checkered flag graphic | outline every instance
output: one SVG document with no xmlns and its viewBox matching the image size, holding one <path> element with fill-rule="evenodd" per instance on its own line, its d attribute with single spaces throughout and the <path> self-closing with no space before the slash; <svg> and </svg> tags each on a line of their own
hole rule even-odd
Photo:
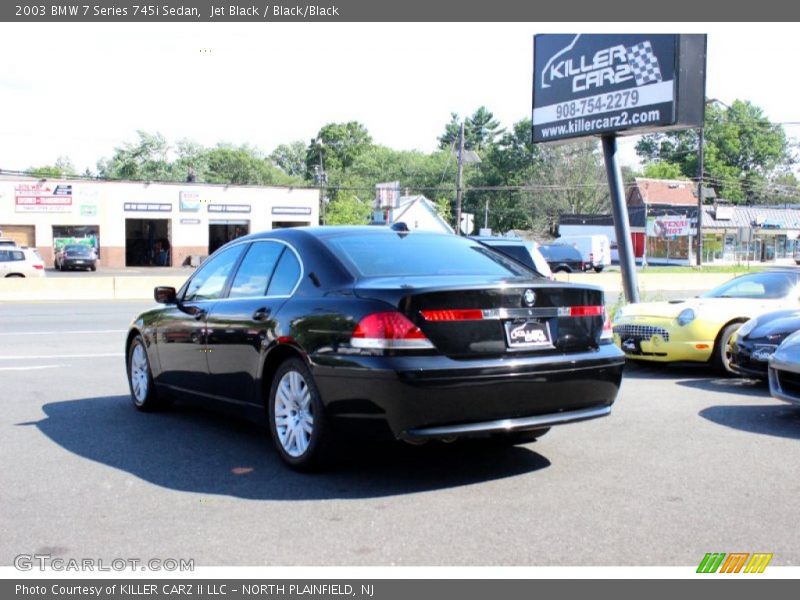
<svg viewBox="0 0 800 600">
<path fill-rule="evenodd" d="M 657 57 L 655 56 L 650 41 L 644 41 L 627 49 L 627 59 L 638 86 L 662 81 L 662 77 Z"/>
</svg>

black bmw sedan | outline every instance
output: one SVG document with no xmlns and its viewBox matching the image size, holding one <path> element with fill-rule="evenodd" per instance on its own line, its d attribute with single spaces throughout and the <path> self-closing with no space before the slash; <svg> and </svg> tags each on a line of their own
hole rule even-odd
<svg viewBox="0 0 800 600">
<path fill-rule="evenodd" d="M 265 417 L 280 457 L 294 469 L 310 469 L 324 462 L 337 435 L 383 432 L 410 442 L 481 435 L 514 444 L 532 441 L 556 425 L 608 415 L 620 385 L 625 356 L 615 347 L 600 288 L 548 281 L 515 261 L 475 241 L 452 235 L 397 231 L 376 227 L 324 227 L 275 230 L 237 238 L 210 256 L 180 289 L 156 287 L 155 298 L 163 306 L 144 312 L 132 322 L 126 344 L 127 370 L 134 406 L 145 411 L 161 408 L 178 396 L 230 407 L 259 420 Z"/>
</svg>

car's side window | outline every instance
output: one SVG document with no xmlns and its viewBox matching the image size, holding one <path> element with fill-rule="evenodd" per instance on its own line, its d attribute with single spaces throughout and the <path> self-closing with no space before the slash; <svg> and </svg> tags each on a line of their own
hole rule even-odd
<svg viewBox="0 0 800 600">
<path fill-rule="evenodd" d="M 227 249 L 203 264 L 200 269 L 190 281 L 183 298 L 183 302 L 215 299 L 221 297 L 227 280 L 246 245 L 241 244 Z"/>
<path fill-rule="evenodd" d="M 7 262 L 11 260 L 11 254 L 9 251 L 5 250 L 0 250 L 0 262 Z"/>
<path fill-rule="evenodd" d="M 298 260 L 294 252 L 290 249 L 286 248 L 281 256 L 276 269 L 269 286 L 268 296 L 286 296 L 292 293 L 301 275 L 301 268 Z"/>
<path fill-rule="evenodd" d="M 278 243 L 269 241 L 253 242 L 241 263 L 232 283 L 229 294 L 230 298 L 256 297 L 265 295 L 271 277 L 284 246 Z"/>
<path fill-rule="evenodd" d="M 11 256 L 11 260 L 16 261 L 21 261 L 25 260 L 25 256 L 23 252 L 21 251 L 12 251 L 10 252 Z"/>
</svg>

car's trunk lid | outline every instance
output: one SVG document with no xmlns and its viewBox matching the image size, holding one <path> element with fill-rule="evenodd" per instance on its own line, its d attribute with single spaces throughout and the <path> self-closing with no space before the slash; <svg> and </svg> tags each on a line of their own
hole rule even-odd
<svg viewBox="0 0 800 600">
<path fill-rule="evenodd" d="M 362 280 L 356 285 L 355 292 L 358 297 L 382 300 L 394 306 L 416 324 L 440 352 L 454 358 L 465 358 L 490 355 L 515 355 L 521 353 L 558 353 L 584 351 L 598 345 L 602 331 L 604 315 L 602 290 L 596 287 L 527 279 L 488 279 L 484 277 L 424 277 L 401 278 L 374 278 Z"/>
</svg>

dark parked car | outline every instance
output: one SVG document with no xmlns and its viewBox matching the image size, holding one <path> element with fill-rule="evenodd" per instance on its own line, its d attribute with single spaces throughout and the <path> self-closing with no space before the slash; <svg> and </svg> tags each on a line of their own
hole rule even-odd
<svg viewBox="0 0 800 600">
<path fill-rule="evenodd" d="M 800 329 L 800 308 L 779 310 L 763 314 L 746 322 L 739 328 L 731 345 L 730 367 L 735 373 L 746 376 L 767 379 L 769 360 L 783 341 L 790 335 Z"/>
<path fill-rule="evenodd" d="M 156 300 L 165 306 L 143 312 L 132 322 L 126 344 L 127 371 L 134 405 L 141 410 L 159 409 L 177 395 L 210 401 L 267 421 L 280 457 L 293 468 L 310 469 L 326 458 L 335 435 L 381 431 L 408 442 L 480 435 L 511 443 L 529 442 L 544 434 L 550 426 L 608 415 L 617 395 L 624 362 L 623 354 L 614 346 L 601 288 L 551 282 L 476 241 L 452 235 L 416 232 L 408 233 L 367 226 L 284 229 L 249 235 L 228 243 L 207 259 L 180 289 L 156 287 Z"/>
<path fill-rule="evenodd" d="M 81 244 L 66 244 L 55 254 L 54 267 L 62 271 L 76 268 L 87 269 L 96 272 L 96 263 L 97 257 L 93 248 L 89 246 Z"/>
<path fill-rule="evenodd" d="M 579 250 L 570 245 L 561 244 L 539 245 L 539 250 L 549 265 L 553 273 L 562 272 L 583 272 L 591 268 L 591 263 L 585 263 Z"/>
<path fill-rule="evenodd" d="M 476 236 L 470 236 L 474 239 L 484 244 L 509 256 L 527 266 L 546 278 L 552 279 L 552 273 L 547 262 L 539 251 L 539 244 L 533 241 L 526 241 L 519 238 Z"/>
</svg>

